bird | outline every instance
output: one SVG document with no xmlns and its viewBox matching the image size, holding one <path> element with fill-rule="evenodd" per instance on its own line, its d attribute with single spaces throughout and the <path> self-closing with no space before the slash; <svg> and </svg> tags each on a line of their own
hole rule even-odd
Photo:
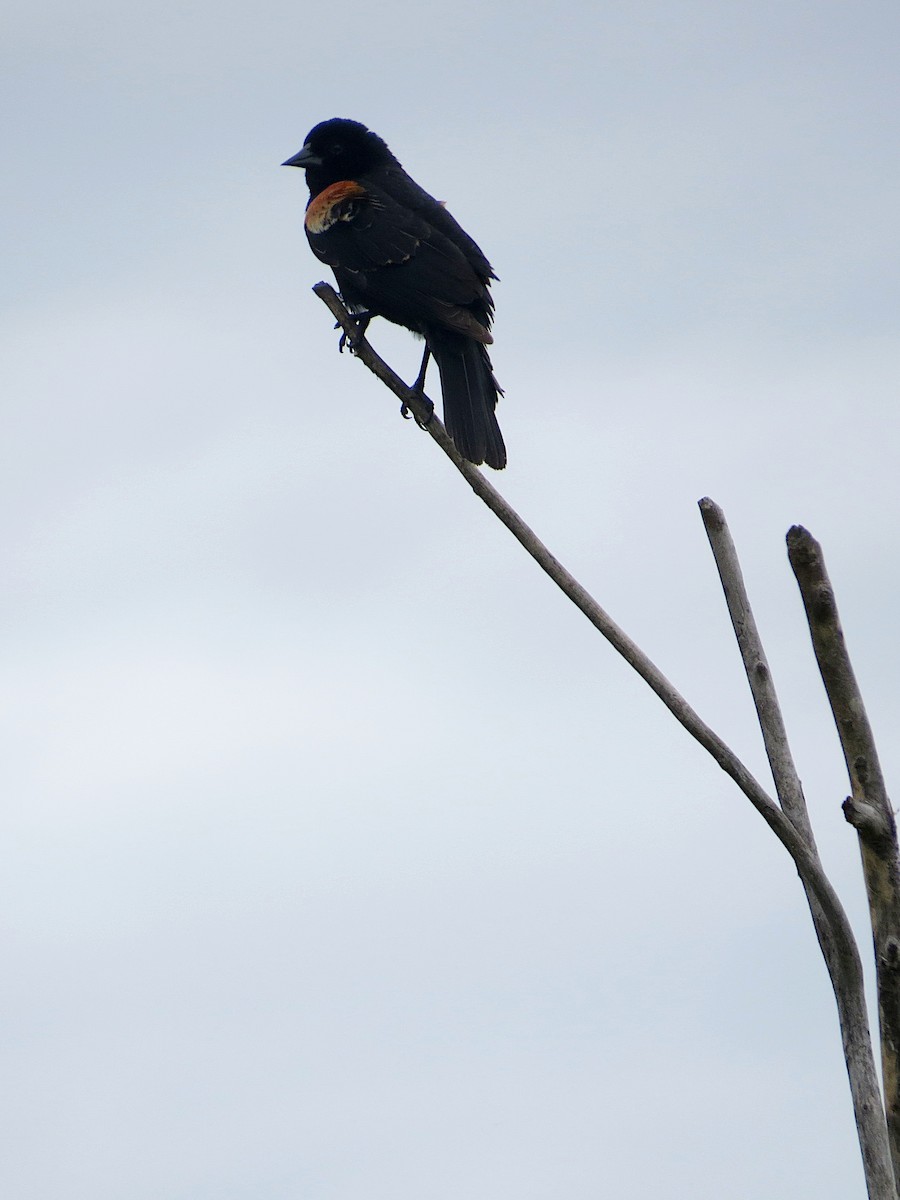
<svg viewBox="0 0 900 1200">
<path fill-rule="evenodd" d="M 308 134 L 301 150 L 281 165 L 305 169 L 310 195 L 305 214 L 305 234 L 315 256 L 333 270 L 341 295 L 364 331 L 372 316 L 381 316 L 425 339 L 425 353 L 415 390 L 423 390 L 429 355 L 436 361 L 440 376 L 446 429 L 460 455 L 470 463 L 502 470 L 508 458 L 494 409 L 503 392 L 495 378 L 487 348 L 493 341 L 491 330 L 494 307 L 489 284 L 497 278 L 486 255 L 443 205 L 412 179 L 381 137 L 356 120 L 333 118 L 317 124 Z"/>
</svg>

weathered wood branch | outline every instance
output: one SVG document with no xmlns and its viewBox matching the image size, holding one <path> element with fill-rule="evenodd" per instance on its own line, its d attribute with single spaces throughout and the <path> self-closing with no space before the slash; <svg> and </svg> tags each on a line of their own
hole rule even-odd
<svg viewBox="0 0 900 1200">
<path fill-rule="evenodd" d="M 749 684 L 781 807 L 803 838 L 811 854 L 820 862 L 802 786 L 795 766 L 773 678 L 744 583 L 737 553 L 721 508 L 707 497 L 698 503 L 716 563 Z M 816 933 L 834 991 L 859 1141 L 871 1195 L 891 1194 L 895 1188 L 890 1148 L 875 1064 L 858 952 L 854 942 L 855 963 L 849 963 L 837 949 L 828 916 L 807 884 L 803 881 Z"/>
<path fill-rule="evenodd" d="M 900 858 L 894 814 L 887 793 L 874 738 L 846 645 L 834 595 L 820 545 L 806 529 L 796 525 L 787 534 L 788 555 L 802 596 L 816 659 L 835 721 L 853 793 L 842 805 L 847 820 L 857 831 L 868 898 L 875 953 L 885 1105 L 895 1176 L 900 1181 Z"/>
</svg>

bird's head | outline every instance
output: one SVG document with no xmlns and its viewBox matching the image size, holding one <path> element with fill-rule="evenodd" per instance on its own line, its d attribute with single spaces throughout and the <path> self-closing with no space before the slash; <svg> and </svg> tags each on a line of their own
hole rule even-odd
<svg viewBox="0 0 900 1200">
<path fill-rule="evenodd" d="M 380 166 L 396 161 L 384 141 L 360 122 L 342 118 L 333 118 L 315 126 L 307 136 L 301 150 L 282 164 L 307 170 L 307 180 L 314 194 L 331 183 L 363 176 Z"/>
</svg>

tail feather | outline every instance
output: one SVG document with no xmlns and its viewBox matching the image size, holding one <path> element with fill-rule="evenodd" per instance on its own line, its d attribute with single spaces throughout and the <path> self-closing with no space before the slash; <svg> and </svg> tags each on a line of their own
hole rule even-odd
<svg viewBox="0 0 900 1200">
<path fill-rule="evenodd" d="M 485 463 L 496 470 L 506 466 L 506 450 L 494 411 L 501 391 L 493 375 L 490 359 L 484 345 L 460 334 L 442 330 L 437 333 L 429 332 L 426 340 L 440 371 L 443 399 L 444 419 L 447 430 L 461 456 L 475 465 Z"/>
</svg>

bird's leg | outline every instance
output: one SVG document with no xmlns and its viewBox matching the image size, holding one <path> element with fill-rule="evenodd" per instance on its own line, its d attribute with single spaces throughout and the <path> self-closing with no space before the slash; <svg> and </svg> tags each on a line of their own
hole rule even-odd
<svg viewBox="0 0 900 1200">
<path fill-rule="evenodd" d="M 350 338 L 345 330 L 339 340 L 339 352 L 343 354 L 344 348 L 349 345 L 349 349 L 352 354 L 354 347 L 354 343 L 357 338 L 361 339 L 365 336 L 368 326 L 373 316 L 372 312 L 365 311 L 352 315 L 357 327 L 357 333 Z M 335 329 L 340 328 L 340 323 L 335 323 Z"/>
<path fill-rule="evenodd" d="M 426 341 L 421 365 L 418 376 L 412 386 L 413 391 L 423 392 L 427 370 L 431 354 L 430 349 Z"/>
<path fill-rule="evenodd" d="M 424 387 L 428 364 L 431 356 L 430 349 L 426 343 L 421 365 L 418 376 L 415 381 L 411 386 L 411 391 L 420 393 L 424 400 Z M 401 416 L 408 420 L 410 414 L 408 407 L 405 402 L 401 404 Z"/>
</svg>

